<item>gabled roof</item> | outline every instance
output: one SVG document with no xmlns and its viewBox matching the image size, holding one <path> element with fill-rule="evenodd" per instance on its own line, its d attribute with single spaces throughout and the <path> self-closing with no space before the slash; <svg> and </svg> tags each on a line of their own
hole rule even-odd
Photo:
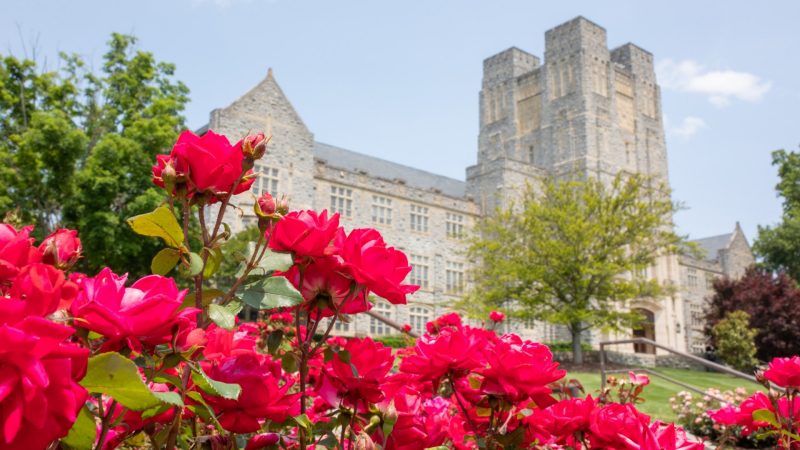
<svg viewBox="0 0 800 450">
<path fill-rule="evenodd" d="M 467 184 L 463 181 L 436 174 L 349 150 L 315 141 L 313 150 L 315 159 L 322 160 L 329 166 L 354 172 L 362 171 L 372 176 L 389 180 L 401 179 L 409 186 L 425 190 L 438 190 L 442 193 L 451 197 L 464 198 Z"/>
<path fill-rule="evenodd" d="M 732 240 L 734 232 L 720 235 L 703 238 L 689 241 L 696 244 L 704 252 L 703 259 L 710 261 L 716 260 L 719 256 L 719 251 L 727 248 Z"/>
</svg>

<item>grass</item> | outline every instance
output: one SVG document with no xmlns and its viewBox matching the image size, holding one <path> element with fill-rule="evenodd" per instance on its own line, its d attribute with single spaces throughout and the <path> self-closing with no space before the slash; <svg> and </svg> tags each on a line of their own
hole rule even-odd
<svg viewBox="0 0 800 450">
<path fill-rule="evenodd" d="M 759 390 L 760 386 L 752 382 L 724 374 L 719 373 L 667 368 L 658 368 L 653 370 L 675 379 L 703 390 L 710 388 L 717 388 L 721 390 L 732 390 L 738 387 L 744 387 L 750 392 Z M 651 375 L 651 382 L 644 390 L 642 396 L 646 401 L 636 406 L 643 412 L 650 415 L 655 419 L 660 419 L 666 421 L 675 421 L 675 416 L 669 404 L 669 398 L 673 396 L 678 392 L 686 389 Z M 600 376 L 599 372 L 592 373 L 588 372 L 569 372 L 566 379 L 577 379 L 584 386 L 586 393 L 596 396 L 600 388 Z M 615 376 L 628 378 L 626 373 L 614 373 Z"/>
</svg>

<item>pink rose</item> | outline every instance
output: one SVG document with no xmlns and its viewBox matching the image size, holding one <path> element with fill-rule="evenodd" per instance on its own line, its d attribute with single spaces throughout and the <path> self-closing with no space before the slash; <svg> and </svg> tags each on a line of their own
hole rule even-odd
<svg viewBox="0 0 800 450">
<path fill-rule="evenodd" d="M 76 230 L 63 229 L 59 229 L 43 240 L 39 247 L 40 252 L 42 252 L 44 262 L 55 266 L 61 269 L 66 269 L 73 265 L 81 256 L 82 246 Z"/>
<path fill-rule="evenodd" d="M 127 289 L 124 285 L 128 275 L 118 276 L 108 268 L 104 268 L 96 277 L 83 279 L 77 297 L 70 308 L 75 320 L 75 325 L 98 333 L 109 339 L 103 346 L 107 349 L 118 349 L 124 339 L 132 350 L 138 350 L 141 344 L 154 345 L 171 342 L 173 334 L 179 334 L 187 327 L 194 327 L 194 318 L 200 311 L 195 308 L 180 308 L 187 291 L 178 289 L 173 279 L 155 275 L 143 277 Z"/>
<path fill-rule="evenodd" d="M 379 403 L 384 400 L 384 392 L 380 388 L 392 367 L 394 360 L 391 349 L 367 337 L 363 339 L 352 338 L 348 341 L 344 348 L 349 354 L 349 360 L 344 361 L 339 353 L 335 353 L 332 359 L 323 366 L 322 373 L 317 386 L 317 391 L 322 398 L 335 407 L 341 403 L 347 406 L 356 408 L 360 411 L 367 411 L 370 404 Z"/>
<path fill-rule="evenodd" d="M 629 378 L 630 382 L 634 384 L 643 386 L 647 386 L 650 382 L 649 376 L 646 374 L 637 374 L 633 371 L 629 371 Z"/>
<path fill-rule="evenodd" d="M 246 156 L 254 160 L 259 159 L 266 153 L 267 144 L 268 140 L 263 132 L 258 133 L 253 135 L 249 135 L 237 143 L 235 147 L 241 148 L 242 153 Z"/>
<path fill-rule="evenodd" d="M 276 202 L 272 195 L 268 192 L 265 192 L 258 198 L 254 206 L 254 211 L 258 217 L 265 217 L 273 215 L 276 211 Z"/>
<path fill-rule="evenodd" d="M 0 325 L 0 422 L 2 426 L 0 433 L 0 448 L 11 450 L 44 449 L 54 440 L 66 436 L 86 398 L 86 390 L 76 382 L 85 374 L 89 351 L 65 341 L 74 332 L 72 328 L 52 322 L 40 317 L 29 317 L 19 323 Z"/>
<path fill-rule="evenodd" d="M 372 305 L 367 300 L 366 292 L 355 290 L 354 281 L 345 267 L 341 266 L 334 258 L 329 257 L 317 258 L 305 268 L 301 278 L 299 266 L 295 265 L 287 272 L 283 274 L 301 293 L 305 301 L 300 307 L 310 312 L 312 317 L 329 317 L 335 314 L 354 314 L 371 309 Z M 302 278 L 302 287 L 300 284 Z"/>
<path fill-rule="evenodd" d="M 289 213 L 274 226 L 270 240 L 270 247 L 277 251 L 290 251 L 301 257 L 307 256 L 318 257 L 324 256 L 327 249 L 330 245 L 336 234 L 339 224 L 339 214 L 334 214 L 328 219 L 327 211 L 323 210 L 319 215 L 314 211 L 308 210 L 306 211 L 296 211 Z"/>
</svg>

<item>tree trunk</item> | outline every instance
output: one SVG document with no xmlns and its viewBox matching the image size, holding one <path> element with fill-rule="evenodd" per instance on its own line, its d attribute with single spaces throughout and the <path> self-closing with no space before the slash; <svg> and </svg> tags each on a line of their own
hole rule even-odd
<svg viewBox="0 0 800 450">
<path fill-rule="evenodd" d="M 580 324 L 570 326 L 570 330 L 572 338 L 572 359 L 574 365 L 581 365 L 584 363 L 583 354 L 581 343 L 581 329 Z"/>
</svg>

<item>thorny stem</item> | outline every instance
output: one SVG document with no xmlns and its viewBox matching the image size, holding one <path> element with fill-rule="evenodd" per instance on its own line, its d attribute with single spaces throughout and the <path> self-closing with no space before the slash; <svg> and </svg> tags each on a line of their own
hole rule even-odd
<svg viewBox="0 0 800 450">
<path fill-rule="evenodd" d="M 168 436 L 165 448 L 168 449 L 172 449 L 176 446 L 178 434 L 179 433 L 182 420 L 183 408 L 178 408 Z M 183 370 L 181 378 L 181 401 L 185 401 L 187 387 L 191 370 L 190 366 L 185 366 Z"/>
<path fill-rule="evenodd" d="M 454 395 L 456 398 L 457 402 L 472 430 L 476 432 L 478 431 L 476 426 L 469 415 L 468 411 L 463 402 L 460 395 L 457 390 L 456 385 L 453 379 L 451 374 L 449 378 L 449 381 L 453 390 Z"/>
<path fill-rule="evenodd" d="M 116 403 L 114 400 L 109 406 L 108 411 L 104 412 L 102 393 L 98 399 L 98 415 L 101 419 L 101 429 L 96 446 L 95 445 L 95 450 L 101 450 L 104 443 L 109 429 L 109 425 L 108 421 L 114 409 Z"/>
</svg>

